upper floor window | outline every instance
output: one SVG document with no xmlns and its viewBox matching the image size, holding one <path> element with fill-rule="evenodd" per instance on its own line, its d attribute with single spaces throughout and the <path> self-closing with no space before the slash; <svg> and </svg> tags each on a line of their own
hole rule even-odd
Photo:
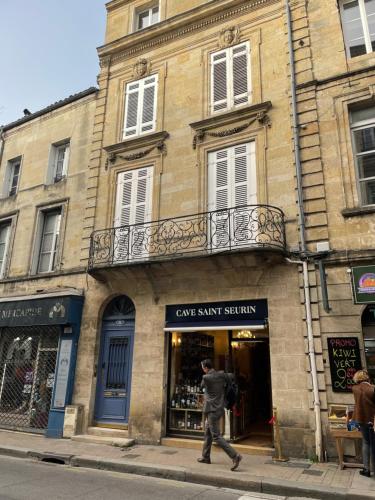
<svg viewBox="0 0 375 500">
<path fill-rule="evenodd" d="M 152 76 L 133 82 L 127 84 L 126 89 L 125 109 L 124 130 L 123 134 L 124 138 L 128 137 L 135 136 L 154 131 L 156 126 L 156 117 L 157 91 L 158 75 L 152 75 Z"/>
<path fill-rule="evenodd" d="M 18 189 L 20 173 L 21 165 L 21 158 L 17 158 L 12 160 L 8 162 L 5 174 L 3 190 L 3 196 L 8 197 L 16 195 Z"/>
<path fill-rule="evenodd" d="M 69 158 L 70 145 L 69 141 L 65 141 L 65 142 L 52 145 L 50 153 L 50 158 L 48 172 L 48 176 L 47 183 L 50 184 L 56 183 L 62 180 L 67 174 Z"/>
<path fill-rule="evenodd" d="M 229 110 L 235 107 L 249 103 L 251 99 L 251 91 L 249 43 L 248 42 L 224 49 L 211 55 L 211 111 L 215 112 Z"/>
<path fill-rule="evenodd" d="M 140 30 L 148 27 L 159 22 L 159 5 L 154 3 L 147 8 L 143 8 L 139 9 L 136 13 L 136 24 L 135 29 Z"/>
<path fill-rule="evenodd" d="M 40 216 L 36 245 L 36 252 L 35 256 L 36 268 L 36 272 L 41 273 L 50 272 L 56 270 L 57 261 L 56 256 L 58 247 L 61 221 L 61 206 L 50 210 L 40 212 Z"/>
<path fill-rule="evenodd" d="M 357 175 L 357 179 L 360 203 L 362 205 L 375 205 L 375 107 L 369 108 L 353 111 L 350 115 L 354 150 Z"/>
<path fill-rule="evenodd" d="M 6 266 L 8 259 L 9 249 L 9 245 L 12 221 L 9 219 L 4 221 L 0 221 L 0 279 L 4 277 L 5 273 Z"/>
<path fill-rule="evenodd" d="M 351 58 L 375 51 L 375 0 L 343 0 L 341 3 L 341 12 L 344 35 L 347 54 Z"/>
</svg>

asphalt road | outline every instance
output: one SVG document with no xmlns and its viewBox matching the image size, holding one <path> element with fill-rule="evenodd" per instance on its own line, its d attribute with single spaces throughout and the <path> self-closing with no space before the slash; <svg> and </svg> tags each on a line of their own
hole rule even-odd
<svg viewBox="0 0 375 500">
<path fill-rule="evenodd" d="M 45 500 L 66 499 L 115 500 L 195 500 L 284 500 L 284 497 L 278 497 L 199 485 L 127 474 L 123 474 L 64 466 L 5 457 L 0 457 L 0 500 Z"/>
</svg>

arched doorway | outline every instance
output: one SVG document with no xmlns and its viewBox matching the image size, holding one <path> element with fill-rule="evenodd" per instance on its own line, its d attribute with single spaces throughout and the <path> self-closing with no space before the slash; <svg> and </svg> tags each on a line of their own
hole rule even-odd
<svg viewBox="0 0 375 500">
<path fill-rule="evenodd" d="M 127 424 L 129 411 L 134 335 L 135 325 L 135 308 L 133 303 L 127 296 L 119 296 L 112 300 L 105 309 L 102 322 L 100 352 L 97 375 L 97 386 L 95 410 L 95 422 L 100 423 Z"/>
<path fill-rule="evenodd" d="M 368 305 L 363 312 L 362 317 L 362 328 L 364 341 L 365 355 L 366 359 L 367 369 L 372 380 L 375 381 L 375 305 Z"/>
</svg>

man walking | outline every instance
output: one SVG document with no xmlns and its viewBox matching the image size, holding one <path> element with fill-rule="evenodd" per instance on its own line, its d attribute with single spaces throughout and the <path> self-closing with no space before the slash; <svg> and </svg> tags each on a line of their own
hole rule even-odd
<svg viewBox="0 0 375 500">
<path fill-rule="evenodd" d="M 232 460 L 233 464 L 231 468 L 232 472 L 237 469 L 243 457 L 236 452 L 232 446 L 223 438 L 220 432 L 220 420 L 224 414 L 225 394 L 226 385 L 229 382 L 228 377 L 224 372 L 219 372 L 214 369 L 211 360 L 207 359 L 201 362 L 202 369 L 204 373 L 201 386 L 204 390 L 204 400 L 203 411 L 205 423 L 205 435 L 202 453 L 202 457 L 197 459 L 201 463 L 211 464 L 210 456 L 212 443 L 213 441 L 219 445 L 227 454 Z"/>
</svg>

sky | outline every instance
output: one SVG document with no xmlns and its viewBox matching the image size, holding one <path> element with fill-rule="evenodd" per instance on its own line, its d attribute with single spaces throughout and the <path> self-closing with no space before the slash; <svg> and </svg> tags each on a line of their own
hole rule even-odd
<svg viewBox="0 0 375 500">
<path fill-rule="evenodd" d="M 105 6 L 106 0 L 0 0 L 0 23 L 1 45 L 0 72 L 0 126 L 22 117 L 24 108 L 34 112 L 68 96 L 96 85 L 96 79 L 99 69 L 96 48 L 104 43 L 104 38 L 106 15 Z"/>
</svg>

